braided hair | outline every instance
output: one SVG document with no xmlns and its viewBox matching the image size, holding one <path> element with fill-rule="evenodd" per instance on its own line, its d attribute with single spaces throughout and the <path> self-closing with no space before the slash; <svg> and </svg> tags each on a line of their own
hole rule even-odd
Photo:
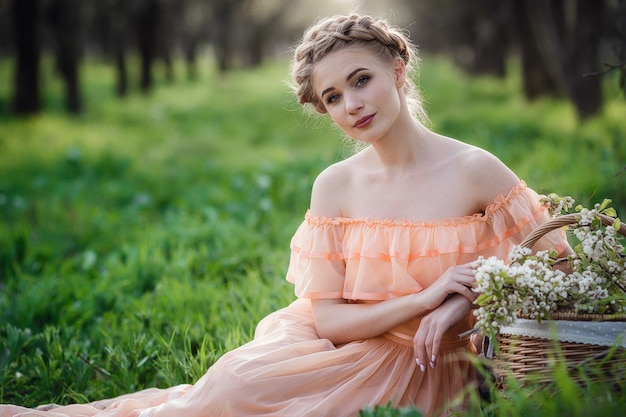
<svg viewBox="0 0 626 417">
<path fill-rule="evenodd" d="M 291 69 L 292 77 L 296 84 L 295 90 L 301 104 L 310 103 L 317 112 L 324 114 L 326 110 L 324 105 L 313 89 L 312 76 L 315 64 L 332 52 L 337 51 L 349 46 L 358 46 L 367 48 L 380 58 L 390 63 L 399 56 L 404 62 L 408 73 L 412 72 L 418 63 L 417 50 L 411 42 L 407 34 L 399 28 L 391 26 L 385 20 L 376 20 L 371 17 L 353 14 L 346 16 L 337 16 L 324 19 L 311 26 L 305 31 L 301 43 L 296 47 Z M 420 95 L 414 83 L 408 76 L 404 88 L 404 92 L 412 112 L 417 117 L 422 120 L 426 119 Z"/>
</svg>

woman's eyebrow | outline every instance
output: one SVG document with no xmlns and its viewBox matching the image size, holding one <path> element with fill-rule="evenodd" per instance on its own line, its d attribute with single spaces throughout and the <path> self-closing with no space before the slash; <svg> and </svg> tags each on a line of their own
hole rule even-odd
<svg viewBox="0 0 626 417">
<path fill-rule="evenodd" d="M 355 75 L 361 71 L 368 70 L 367 68 L 361 67 L 362 68 L 358 68 L 353 71 L 347 76 L 346 81 L 350 81 Z"/>
<path fill-rule="evenodd" d="M 346 78 L 347 83 L 348 82 L 358 73 L 365 70 L 369 70 L 367 68 L 361 67 L 354 70 L 351 73 L 350 72 Z M 334 87 L 329 87 L 322 91 L 320 97 L 322 97 L 328 92 L 334 90 Z"/>
</svg>

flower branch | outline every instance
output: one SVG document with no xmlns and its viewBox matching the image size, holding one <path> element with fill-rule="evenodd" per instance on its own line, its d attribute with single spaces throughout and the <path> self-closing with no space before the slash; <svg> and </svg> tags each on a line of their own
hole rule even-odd
<svg viewBox="0 0 626 417">
<path fill-rule="evenodd" d="M 474 312 L 477 318 L 475 329 L 485 334 L 495 334 L 504 326 L 513 322 L 519 315 L 539 321 L 550 319 L 553 314 L 559 312 L 610 314 L 626 314 L 626 271 L 623 238 L 626 233 L 626 228 L 616 216 L 615 210 L 609 206 L 611 200 L 606 200 L 590 209 L 579 205 L 574 208 L 574 200 L 570 197 L 561 197 L 553 193 L 541 200 L 556 220 L 567 218 L 570 237 L 577 242 L 573 247 L 574 253 L 566 258 L 571 271 L 567 273 L 553 267 L 561 261 L 554 250 L 541 251 L 533 254 L 527 246 L 517 245 L 511 249 L 508 262 L 494 257 L 477 259 L 474 263 L 477 286 L 475 290 L 480 294 L 475 303 L 478 307 Z"/>
</svg>

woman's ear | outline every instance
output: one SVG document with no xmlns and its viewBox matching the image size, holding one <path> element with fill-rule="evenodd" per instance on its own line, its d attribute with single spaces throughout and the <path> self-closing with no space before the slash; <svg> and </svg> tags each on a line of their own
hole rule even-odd
<svg viewBox="0 0 626 417">
<path fill-rule="evenodd" d="M 402 88 L 406 81 L 406 68 L 405 63 L 400 57 L 394 58 L 393 66 L 395 81 L 397 88 Z"/>
</svg>

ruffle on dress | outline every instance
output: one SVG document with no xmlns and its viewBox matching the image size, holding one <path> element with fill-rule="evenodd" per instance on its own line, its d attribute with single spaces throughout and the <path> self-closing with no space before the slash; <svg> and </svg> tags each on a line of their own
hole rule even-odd
<svg viewBox="0 0 626 417">
<path fill-rule="evenodd" d="M 315 216 L 308 211 L 303 222 L 297 230 L 291 242 L 291 257 L 286 279 L 295 285 L 295 294 L 301 298 L 342 298 L 350 300 L 380 301 L 418 292 L 432 284 L 449 266 L 470 262 L 481 256 L 495 256 L 506 259 L 512 246 L 520 243 L 526 235 L 551 218 L 547 208 L 541 204 L 539 195 L 521 180 L 506 196 L 500 195 L 481 213 L 470 216 L 429 221 L 413 221 L 361 218 L 353 219 L 341 217 L 333 218 Z M 567 247 L 565 232 L 559 230 L 548 233 L 535 245 L 534 250 L 553 248 L 560 253 Z"/>
</svg>

